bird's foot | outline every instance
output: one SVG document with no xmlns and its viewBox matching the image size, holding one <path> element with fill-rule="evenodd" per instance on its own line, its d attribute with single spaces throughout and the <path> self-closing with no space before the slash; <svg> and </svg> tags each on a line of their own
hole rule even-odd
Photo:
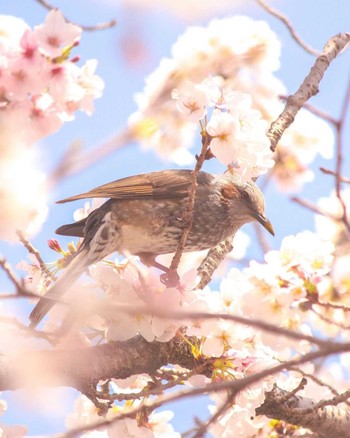
<svg viewBox="0 0 350 438">
<path fill-rule="evenodd" d="M 168 287 L 175 287 L 179 286 L 179 280 L 180 278 L 176 270 L 172 270 L 159 263 L 155 259 L 155 255 L 147 253 L 143 253 L 139 255 L 139 256 L 142 263 L 148 266 L 154 267 L 165 272 L 160 277 L 161 282 Z"/>
<path fill-rule="evenodd" d="M 160 276 L 160 278 L 161 282 L 169 288 L 171 287 L 175 287 L 179 286 L 179 282 L 180 278 L 176 270 L 170 270 L 169 268 L 169 270 Z"/>
</svg>

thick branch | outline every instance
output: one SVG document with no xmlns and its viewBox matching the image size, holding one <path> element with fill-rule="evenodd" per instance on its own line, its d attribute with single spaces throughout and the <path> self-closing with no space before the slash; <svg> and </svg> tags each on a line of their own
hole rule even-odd
<svg viewBox="0 0 350 438">
<path fill-rule="evenodd" d="M 336 56 L 346 47 L 350 40 L 350 33 L 343 33 L 335 36 L 330 39 L 325 46 L 322 52 L 317 58 L 311 70 L 295 94 L 288 97 L 284 110 L 272 124 L 267 134 L 268 137 L 271 143 L 271 150 L 275 151 L 278 143 L 284 132 L 293 122 L 296 115 L 302 107 L 310 98 L 318 93 L 319 89 L 319 85 L 327 69 Z"/>
<path fill-rule="evenodd" d="M 265 394 L 265 401 L 256 411 L 256 415 L 264 415 L 270 418 L 282 420 L 295 425 L 307 428 L 317 433 L 319 437 L 335 437 L 350 438 L 350 416 L 346 411 L 335 406 L 326 406 L 319 408 L 313 400 L 295 395 L 290 396 L 288 392 L 281 389 L 275 386 L 272 391 Z"/>
<path fill-rule="evenodd" d="M 92 389 L 99 381 L 112 378 L 123 379 L 135 374 L 146 373 L 153 374 L 161 367 L 167 364 L 176 364 L 188 369 L 191 369 L 197 365 L 193 356 L 189 343 L 182 337 L 176 337 L 167 343 L 155 342 L 149 343 L 140 336 L 136 337 L 126 342 L 113 342 L 106 344 L 78 350 L 30 351 L 11 356 L 0 356 L 0 391 L 7 390 L 14 390 L 22 387 L 45 386 L 71 386 L 84 393 L 90 393 Z"/>
<path fill-rule="evenodd" d="M 211 249 L 201 263 L 197 270 L 200 279 L 198 284 L 196 285 L 195 289 L 204 289 L 204 287 L 210 283 L 213 274 L 220 264 L 224 259 L 229 252 L 233 249 L 232 243 L 232 238 L 228 238 L 228 239 L 220 243 L 216 246 Z"/>
</svg>

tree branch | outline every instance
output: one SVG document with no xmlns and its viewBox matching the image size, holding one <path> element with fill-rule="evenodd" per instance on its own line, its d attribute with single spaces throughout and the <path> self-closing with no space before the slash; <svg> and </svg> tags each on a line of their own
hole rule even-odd
<svg viewBox="0 0 350 438">
<path fill-rule="evenodd" d="M 319 89 L 319 85 L 326 71 L 330 64 L 348 44 L 350 40 L 350 33 L 341 33 L 331 38 L 326 44 L 322 52 L 317 58 L 309 73 L 295 94 L 288 97 L 284 110 L 272 124 L 267 134 L 268 137 L 271 143 L 271 150 L 275 151 L 278 143 L 284 132 L 293 122 L 296 115 L 305 103 L 305 102 L 318 93 Z"/>
<path fill-rule="evenodd" d="M 288 18 L 276 9 L 269 5 L 263 0 L 256 0 L 258 4 L 270 14 L 274 16 L 285 24 L 290 33 L 292 37 L 297 43 L 297 44 L 310 54 L 316 56 L 320 53 L 314 49 L 303 41 L 294 28 Z"/>
<path fill-rule="evenodd" d="M 148 373 L 152 375 L 161 367 L 169 363 L 179 365 L 190 370 L 197 365 L 191 350 L 190 339 L 186 339 L 181 336 L 177 336 L 167 343 L 155 342 L 149 343 L 139 335 L 126 342 L 115 342 L 77 350 L 58 350 L 48 351 L 42 350 L 25 352 L 11 356 L 9 355 L 0 356 L 0 391 L 7 390 L 15 390 L 22 387 L 49 386 L 70 386 L 86 394 L 94 393 L 98 381 L 112 378 L 123 379 L 136 374 Z"/>
<path fill-rule="evenodd" d="M 286 391 L 279 388 L 275 385 L 273 389 L 265 394 L 265 401 L 260 407 L 256 409 L 256 415 L 264 415 L 270 418 L 282 420 L 295 425 L 305 427 L 317 433 L 319 437 L 335 437 L 350 438 L 350 417 L 346 410 L 338 408 L 334 406 L 323 406 L 319 408 L 315 402 L 311 399 L 295 395 L 291 395 Z"/>
<path fill-rule="evenodd" d="M 115 19 L 111 19 L 110 21 L 101 23 L 94 25 L 83 25 L 75 23 L 72 22 L 65 17 L 65 20 L 77 25 L 83 29 L 85 31 L 92 31 L 105 30 L 115 26 L 117 23 Z M 51 10 L 56 9 L 58 8 L 52 5 L 46 0 L 35 0 L 40 4 L 46 9 L 50 11 Z"/>
</svg>

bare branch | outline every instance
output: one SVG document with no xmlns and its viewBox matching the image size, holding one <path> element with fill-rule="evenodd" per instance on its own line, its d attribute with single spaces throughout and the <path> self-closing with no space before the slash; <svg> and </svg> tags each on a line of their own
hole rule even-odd
<svg viewBox="0 0 350 438">
<path fill-rule="evenodd" d="M 312 55 L 317 56 L 318 56 L 319 52 L 314 49 L 303 41 L 294 28 L 288 18 L 276 9 L 269 5 L 263 0 L 256 0 L 258 4 L 262 7 L 269 13 L 277 18 L 285 24 L 289 31 L 292 37 L 297 43 L 299 45 L 307 52 Z"/>
<path fill-rule="evenodd" d="M 350 224 L 347 217 L 347 207 L 345 203 L 341 194 L 341 180 L 343 157 L 343 129 L 349 105 L 350 99 L 350 81 L 349 79 L 347 91 L 344 99 L 340 117 L 339 121 L 337 125 L 336 134 L 336 163 L 335 176 L 336 174 L 335 187 L 336 195 L 342 207 L 342 221 L 349 234 L 350 232 Z"/>
<path fill-rule="evenodd" d="M 107 22 L 97 24 L 92 26 L 82 25 L 75 23 L 74 23 L 69 20 L 64 16 L 65 20 L 77 25 L 83 29 L 85 31 L 92 31 L 105 30 L 115 26 L 118 22 L 114 19 L 113 19 Z M 46 0 L 36 0 L 38 3 L 42 5 L 45 9 L 50 10 L 58 9 L 58 8 L 52 5 Z"/>
<path fill-rule="evenodd" d="M 0 323 L 2 324 L 6 324 L 10 325 L 23 332 L 24 335 L 29 336 L 35 337 L 49 341 L 51 344 L 55 337 L 55 336 L 49 333 L 43 331 L 37 330 L 33 330 L 29 329 L 27 325 L 24 324 L 15 318 L 14 317 L 10 317 L 0 316 Z"/>
<path fill-rule="evenodd" d="M 325 167 L 320 167 L 320 171 L 328 175 L 337 176 L 336 172 L 329 169 L 323 168 Z M 343 176 L 340 176 L 340 182 L 348 184 L 350 184 L 350 179 Z"/>
<path fill-rule="evenodd" d="M 193 312 L 188 311 L 184 312 L 174 312 L 168 309 L 152 309 L 142 306 L 108 305 L 108 311 L 123 311 L 131 315 L 147 315 L 151 314 L 159 318 L 173 319 L 176 320 L 213 320 L 211 319 L 231 321 L 247 326 L 256 328 L 273 334 L 276 336 L 281 336 L 300 341 L 306 341 L 324 348 L 337 345 L 336 344 L 333 339 L 322 339 L 287 329 L 283 327 L 279 327 L 274 324 L 262 320 L 247 318 L 242 316 L 223 313 Z M 100 314 L 102 315 L 106 313 L 106 309 L 101 306 L 98 310 L 94 305 L 96 314 Z"/>
<path fill-rule="evenodd" d="M 67 176 L 80 172 L 124 146 L 128 143 L 133 140 L 134 136 L 132 132 L 128 129 L 125 129 L 116 134 L 112 137 L 106 140 L 101 144 L 89 150 L 84 149 L 80 152 L 80 145 L 76 143 L 70 145 L 51 175 L 49 183 L 51 187 L 57 184 L 61 180 Z"/>
<path fill-rule="evenodd" d="M 313 374 L 307 373 L 303 370 L 299 368 L 295 367 L 296 368 L 290 367 L 289 369 L 290 371 L 294 371 L 299 373 L 304 377 L 315 382 L 318 385 L 326 388 L 336 397 L 340 395 L 332 386 L 325 382 L 320 379 Z M 350 407 L 350 402 L 345 402 L 349 407 Z"/>
<path fill-rule="evenodd" d="M 296 115 L 305 103 L 305 102 L 318 93 L 319 89 L 319 85 L 326 71 L 330 64 L 348 44 L 350 40 L 350 33 L 341 33 L 331 38 L 325 46 L 322 52 L 317 58 L 309 73 L 295 94 L 288 97 L 284 110 L 272 124 L 267 134 L 268 137 L 271 143 L 271 150 L 275 151 L 278 143 L 284 132 L 292 123 Z"/>
<path fill-rule="evenodd" d="M 340 217 L 325 211 L 321 209 L 317 206 L 313 204 L 306 200 L 301 199 L 297 197 L 292 197 L 291 200 L 292 201 L 308 209 L 316 214 L 318 214 L 323 216 L 328 217 L 333 220 L 339 222 L 343 221 Z"/>
<path fill-rule="evenodd" d="M 350 417 L 346 411 L 332 406 L 323 406 L 322 403 L 318 404 L 312 400 L 307 398 L 295 395 L 290 396 L 288 392 L 279 388 L 275 385 L 272 391 L 266 393 L 265 401 L 256 411 L 256 415 L 265 415 L 269 418 L 279 419 L 295 425 L 305 427 L 317 433 L 319 437 L 328 438 L 331 436 L 334 437 L 350 438 Z"/>
<path fill-rule="evenodd" d="M 9 279 L 16 289 L 17 295 L 9 295 L 11 296 L 6 295 L 5 297 L 13 298 L 20 297 L 36 297 L 40 296 L 36 294 L 29 291 L 23 286 L 22 282 L 18 279 L 9 263 L 4 258 L 0 257 L 0 266 L 6 274 Z M 4 296 L 0 294 L 0 298 L 3 298 Z"/>
<path fill-rule="evenodd" d="M 338 121 L 338 120 L 323 110 L 320 109 L 312 105 L 308 102 L 305 102 L 303 106 L 306 109 L 311 113 L 335 126 L 337 125 Z M 288 96 L 281 96 L 279 97 L 285 101 L 288 99 Z"/>
<path fill-rule="evenodd" d="M 172 272 L 176 272 L 180 262 L 187 240 L 189 234 L 192 228 L 193 218 L 193 212 L 196 192 L 197 186 L 197 178 L 200 171 L 206 158 L 207 153 L 211 139 L 206 133 L 202 133 L 202 147 L 200 155 L 197 157 L 197 161 L 194 169 L 192 173 L 192 177 L 191 186 L 188 198 L 186 209 L 181 219 L 184 225 L 181 237 L 175 253 L 172 260 L 169 270 Z"/>
<path fill-rule="evenodd" d="M 49 271 L 44 262 L 38 250 L 24 237 L 23 233 L 19 230 L 17 230 L 16 233 L 19 238 L 21 242 L 28 251 L 31 254 L 35 257 L 38 263 L 41 270 L 46 276 L 52 280 L 55 280 L 55 278 L 51 272 Z"/>
</svg>

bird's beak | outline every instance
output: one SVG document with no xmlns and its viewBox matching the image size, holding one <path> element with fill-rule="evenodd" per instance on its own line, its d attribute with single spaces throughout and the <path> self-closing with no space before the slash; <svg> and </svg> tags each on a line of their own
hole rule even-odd
<svg viewBox="0 0 350 438">
<path fill-rule="evenodd" d="M 275 234 L 273 226 L 271 222 L 262 214 L 258 214 L 256 217 L 257 221 L 272 235 L 274 236 Z"/>
</svg>

